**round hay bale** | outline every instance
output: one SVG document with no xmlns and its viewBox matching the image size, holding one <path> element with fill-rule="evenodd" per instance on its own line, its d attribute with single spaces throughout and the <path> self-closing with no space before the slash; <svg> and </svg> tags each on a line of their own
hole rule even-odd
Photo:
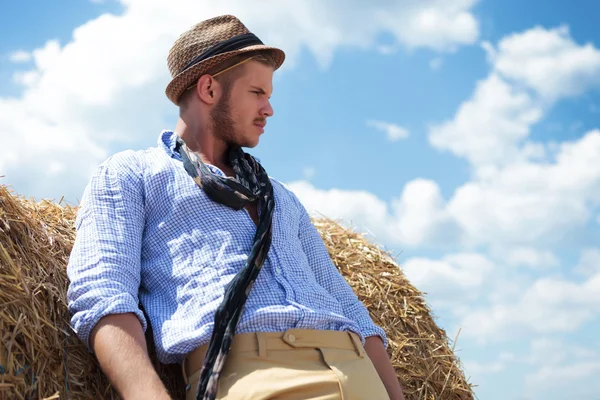
<svg viewBox="0 0 600 400">
<path fill-rule="evenodd" d="M 101 371 L 94 356 L 85 349 L 70 328 L 66 299 L 68 281 L 65 270 L 75 237 L 74 222 L 77 210 L 73 207 L 48 201 L 37 202 L 16 195 L 5 186 L 0 187 L 0 399 L 116 399 L 120 398 Z M 445 332 L 436 325 L 422 294 L 409 283 L 391 256 L 358 234 L 328 219 L 314 219 L 314 223 L 321 235 L 336 266 L 368 308 L 375 322 L 386 330 L 390 343 L 388 352 L 404 389 L 406 400 L 473 400 L 472 386 L 467 382 Z M 183 382 L 178 365 L 160 365 L 154 357 L 150 330 L 147 331 L 149 352 L 157 370 L 174 398 L 184 398 Z"/>
</svg>

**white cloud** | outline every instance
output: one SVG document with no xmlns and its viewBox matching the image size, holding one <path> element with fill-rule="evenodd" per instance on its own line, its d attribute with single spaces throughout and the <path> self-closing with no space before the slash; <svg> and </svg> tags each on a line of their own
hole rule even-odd
<svg viewBox="0 0 600 400">
<path fill-rule="evenodd" d="M 448 202 L 444 199 L 436 182 L 423 179 L 416 179 L 407 183 L 399 196 L 388 204 L 371 193 L 337 190 L 321 190 L 307 184 L 294 185 L 302 201 L 329 216 L 351 220 L 371 230 L 390 243 L 414 246 L 491 245 L 507 252 L 508 264 L 542 268 L 559 265 L 557 259 L 551 252 L 543 250 L 543 246 L 562 241 L 568 233 L 587 224 L 600 202 L 600 165 L 596 162 L 600 157 L 600 131 L 596 130 L 588 133 L 574 142 L 564 142 L 557 146 L 546 146 L 547 152 L 553 152 L 553 162 L 540 162 L 524 161 L 505 166 L 458 187 Z M 376 217 L 363 209 L 377 209 Z"/>
<path fill-rule="evenodd" d="M 518 246 L 508 249 L 504 257 L 509 265 L 517 267 L 522 266 L 545 269 L 558 266 L 560 262 L 556 256 L 550 251 L 536 249 L 532 247 L 522 246 Z"/>
<path fill-rule="evenodd" d="M 476 300 L 481 294 L 486 280 L 495 267 L 493 263 L 482 255 L 474 253 L 447 254 L 440 260 L 435 260 L 419 257 L 411 258 L 401 263 L 401 268 L 412 284 L 430 295 L 430 300 L 436 309 L 461 307 L 470 300 Z"/>
<path fill-rule="evenodd" d="M 429 138 L 431 145 L 440 150 L 449 150 L 456 155 L 467 159 L 470 163 L 479 168 L 504 164 L 514 161 L 519 158 L 519 149 L 518 144 L 529 136 L 531 125 L 539 121 L 543 114 L 541 106 L 534 101 L 529 94 L 510 85 L 496 74 L 491 74 L 488 78 L 478 83 L 474 94 L 471 99 L 461 105 L 453 120 L 431 127 Z"/>
<path fill-rule="evenodd" d="M 25 86 L 32 86 L 39 80 L 40 74 L 36 71 L 16 71 L 13 75 L 13 80 L 18 84 Z"/>
<path fill-rule="evenodd" d="M 474 307 L 464 314 L 459 324 L 465 335 L 476 338 L 483 342 L 504 339 L 528 333 L 546 334 L 551 333 L 568 333 L 578 331 L 584 324 L 600 316 L 600 274 L 596 274 L 581 283 L 561 278 L 544 277 L 537 280 L 516 299 L 498 299 L 488 307 Z"/>
<path fill-rule="evenodd" d="M 133 143 L 151 145 L 164 125 L 165 114 L 176 112 L 163 93 L 169 77 L 165 59 L 171 45 L 179 33 L 201 20 L 220 14 L 230 13 L 239 16 L 246 25 L 267 43 L 285 48 L 288 56 L 284 69 L 292 67 L 300 51 L 308 51 L 325 68 L 339 48 L 370 49 L 379 46 L 378 39 L 383 32 L 391 34 L 397 47 L 412 48 L 423 47 L 446 52 L 455 50 L 457 46 L 474 43 L 478 36 L 478 24 L 470 11 L 476 2 L 469 0 L 406 2 L 390 3 L 385 0 L 371 3 L 366 8 L 362 2 L 322 2 L 314 0 L 296 3 L 291 8 L 287 3 L 271 0 L 263 1 L 260 13 L 256 12 L 256 6 L 240 0 L 225 1 L 159 0 L 123 0 L 124 11 L 119 15 L 104 14 L 74 29 L 72 41 L 62 45 L 55 41 L 49 41 L 38 49 L 17 52 L 13 60 L 34 59 L 34 68 L 14 73 L 14 80 L 23 86 L 24 92 L 17 98 L 0 98 L 9 107 L 2 107 L 0 119 L 0 141 L 14 144 L 0 148 L 1 172 L 22 191 L 27 186 L 28 195 L 60 196 L 64 194 L 72 198 L 79 194 L 91 168 L 99 163 L 104 155 Z M 60 137 L 68 138 L 64 144 L 47 146 L 43 145 Z M 37 165 L 48 165 L 59 162 L 64 168 L 46 169 L 40 169 Z M 20 123 L 24 115 L 33 129 L 25 129 Z M 40 184 L 47 181 L 50 192 L 42 191 Z M 50 151 L 55 147 L 63 148 L 58 152 Z"/>
<path fill-rule="evenodd" d="M 431 60 L 429 64 L 430 69 L 434 71 L 438 71 L 441 67 L 443 63 L 443 58 L 439 57 L 436 57 Z"/>
<path fill-rule="evenodd" d="M 310 180 L 314 177 L 316 173 L 316 169 L 313 167 L 305 167 L 303 170 L 303 176 L 305 180 Z"/>
<path fill-rule="evenodd" d="M 453 50 L 460 44 L 472 44 L 479 33 L 479 25 L 476 19 L 470 11 L 477 1 L 473 0 L 457 0 L 451 1 L 435 0 L 415 2 L 397 2 L 394 12 L 377 11 L 378 18 L 411 48 L 422 47 L 427 47 L 442 51 Z M 408 15 L 402 18 L 402 12 Z"/>
<path fill-rule="evenodd" d="M 341 219 L 346 224 L 358 225 L 361 230 L 370 230 L 375 236 L 386 235 L 385 227 L 385 222 L 388 218 L 389 214 L 389 209 L 386 203 L 367 191 L 355 191 L 334 189 L 326 190 L 321 190 L 316 188 L 308 182 L 304 181 L 299 181 L 286 184 L 288 188 L 295 192 L 299 199 L 311 214 L 324 216 L 334 219 Z"/>
<path fill-rule="evenodd" d="M 545 99 L 551 100 L 563 97 L 577 95 L 587 90 L 590 86 L 600 84 L 600 51 L 590 43 L 579 45 L 571 39 L 568 27 L 563 26 L 548 30 L 541 27 L 537 27 L 520 34 L 509 35 L 500 41 L 496 55 L 492 56 L 495 70 L 503 76 L 533 89 Z"/>
<path fill-rule="evenodd" d="M 383 121 L 370 120 L 367 121 L 367 125 L 381 131 L 385 133 L 389 141 L 394 142 L 400 140 L 405 139 L 409 137 L 409 131 L 405 128 L 395 124 Z"/>
<path fill-rule="evenodd" d="M 458 228 L 444 207 L 444 200 L 439 187 L 435 181 L 421 179 L 416 179 L 406 184 L 399 199 L 392 201 L 395 219 L 389 219 L 384 225 L 394 230 L 392 236 L 404 243 L 411 245 L 418 245 L 437 244 L 445 242 L 450 245 L 459 241 Z"/>
<path fill-rule="evenodd" d="M 462 360 L 464 368 L 468 375 L 476 377 L 470 381 L 477 382 L 479 381 L 478 377 L 485 375 L 493 375 L 493 376 L 504 371 L 508 368 L 517 360 L 517 356 L 513 353 L 507 352 L 501 352 L 494 361 L 485 362 L 470 360 Z"/>
<path fill-rule="evenodd" d="M 589 131 L 577 140 L 560 144 L 532 142 L 528 140 L 533 125 L 539 122 L 558 99 L 581 93 L 597 84 L 600 70 L 600 52 L 590 44 L 580 45 L 572 41 L 566 28 L 552 29 L 534 28 L 522 33 L 513 34 L 502 39 L 496 48 L 489 43 L 484 43 L 492 67 L 488 77 L 478 83 L 472 97 L 461 105 L 453 119 L 431 127 L 428 141 L 437 149 L 446 150 L 469 161 L 473 169 L 474 179 L 458 188 L 444 209 L 463 230 L 465 240 L 473 244 L 483 243 L 526 245 L 538 242 L 547 243 L 560 241 L 571 229 L 585 225 L 593 215 L 593 211 L 600 203 L 600 169 L 596 161 L 600 155 L 600 130 Z"/>
<path fill-rule="evenodd" d="M 578 265 L 575 268 L 575 272 L 587 277 L 592 276 L 596 274 L 600 274 L 600 248 L 587 248 L 582 251 Z"/>
<path fill-rule="evenodd" d="M 492 261 L 488 256 L 480 253 L 454 253 L 435 259 L 420 257 L 413 257 L 399 263 L 410 281 L 421 290 L 427 293 L 428 301 L 435 310 L 453 318 L 452 331 L 461 330 L 461 334 L 470 343 L 498 343 L 531 335 L 562 334 L 578 332 L 583 326 L 600 318 L 600 270 L 580 281 L 557 276 L 545 276 L 532 280 L 521 272 L 507 267 L 504 263 Z M 489 367 L 504 365 L 511 359 L 507 355 L 504 360 L 495 360 Z M 535 344 L 535 348 L 549 344 L 542 341 Z M 536 363 L 534 358 L 522 362 Z M 487 369 L 476 363 L 475 368 Z M 586 259 L 586 252 L 582 252 L 582 259 Z M 577 352 L 583 357 L 587 352 Z"/>
<path fill-rule="evenodd" d="M 358 229 L 370 231 L 381 242 L 393 245 L 416 245 L 420 244 L 431 245 L 444 242 L 449 245 L 457 241 L 457 228 L 441 207 L 443 201 L 439 188 L 435 182 L 421 179 L 417 179 L 407 183 L 401 195 L 388 204 L 373 194 L 366 191 L 333 189 L 323 190 L 316 188 L 308 182 L 302 181 L 288 183 L 287 186 L 296 193 L 300 200 L 310 212 L 341 220 L 349 224 L 356 225 Z"/>
<path fill-rule="evenodd" d="M 396 53 L 398 50 L 398 46 L 385 44 L 381 44 L 376 47 L 378 52 L 385 55 L 388 55 Z"/>
<path fill-rule="evenodd" d="M 13 62 L 14 63 L 22 63 L 30 61 L 32 58 L 32 54 L 28 52 L 21 50 L 19 50 L 14 52 L 9 55 L 9 61 Z"/>
<path fill-rule="evenodd" d="M 592 378 L 597 376 L 600 372 L 600 363 L 597 352 L 591 349 L 565 342 L 561 340 L 545 338 L 544 337 L 531 341 L 530 354 L 527 361 L 535 366 L 535 370 L 525 376 L 525 395 L 531 398 L 550 399 L 560 399 L 568 397 L 579 398 L 591 398 L 600 390 L 600 386 Z"/>
<path fill-rule="evenodd" d="M 566 389 L 586 379 L 597 377 L 600 373 L 600 361 L 583 361 L 565 365 L 543 366 L 537 372 L 526 377 L 527 386 L 531 392 L 539 392 L 541 387 L 543 391 L 550 391 L 558 387 L 562 387 Z M 589 389 L 589 395 L 598 393 Z"/>
<path fill-rule="evenodd" d="M 519 361 L 533 365 L 541 366 L 545 364 L 550 365 L 557 365 L 564 364 L 571 359 L 579 360 L 577 361 L 592 359 L 597 357 L 597 353 L 595 350 L 571 343 L 566 343 L 562 340 L 550 337 L 541 336 L 531 340 L 529 356 Z"/>
<path fill-rule="evenodd" d="M 486 363 L 468 360 L 463 362 L 465 366 L 465 370 L 474 375 L 495 374 L 499 373 L 505 370 L 507 366 L 505 362 L 497 361 Z"/>
<path fill-rule="evenodd" d="M 466 158 L 476 169 L 483 170 L 508 164 L 528 156 L 521 151 L 532 126 L 540 120 L 557 100 L 582 93 L 600 83 L 600 51 L 591 44 L 580 45 L 574 42 L 566 27 L 548 30 L 539 27 L 520 33 L 512 34 L 502 39 L 496 49 L 489 43 L 483 44 L 491 64 L 490 76 L 479 82 L 472 98 L 461 105 L 453 119 L 431 127 L 429 138 L 431 145 L 441 150 L 448 150 L 458 156 Z"/>
<path fill-rule="evenodd" d="M 516 163 L 494 172 L 490 172 L 488 176 L 468 183 L 458 188 L 448 204 L 448 211 L 463 229 L 468 240 L 477 243 L 502 243 L 523 245 L 541 240 L 547 243 L 563 240 L 563 235 L 571 229 L 585 225 L 592 215 L 592 210 L 600 204 L 600 166 L 596 161 L 600 156 L 600 131 L 596 130 L 588 133 L 578 140 L 561 144 L 558 148 L 554 163 L 540 163 L 526 162 Z"/>
</svg>

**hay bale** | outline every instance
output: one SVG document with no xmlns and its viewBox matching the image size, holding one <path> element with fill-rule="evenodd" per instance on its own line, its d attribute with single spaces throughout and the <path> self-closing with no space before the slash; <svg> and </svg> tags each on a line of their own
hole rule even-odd
<svg viewBox="0 0 600 400">
<path fill-rule="evenodd" d="M 73 223 L 76 215 L 76 208 L 48 201 L 37 202 L 17 196 L 4 186 L 0 186 L 0 398 L 28 399 L 32 398 L 59 399 L 115 399 L 119 397 L 101 372 L 94 356 L 85 349 L 70 329 L 66 298 L 68 283 L 65 269 L 75 236 Z M 390 341 L 389 353 L 398 376 L 404 387 L 406 400 L 421 399 L 473 400 L 472 388 L 465 378 L 444 331 L 436 325 L 421 293 L 409 283 L 391 257 L 361 236 L 328 219 L 315 219 L 315 223 L 325 242 L 335 264 L 370 311 L 374 320 L 387 331 Z M 174 365 L 160 366 L 153 355 L 150 330 L 146 335 L 149 341 L 151 357 L 165 384 L 174 398 L 183 398 L 183 384 L 178 367 Z"/>
</svg>

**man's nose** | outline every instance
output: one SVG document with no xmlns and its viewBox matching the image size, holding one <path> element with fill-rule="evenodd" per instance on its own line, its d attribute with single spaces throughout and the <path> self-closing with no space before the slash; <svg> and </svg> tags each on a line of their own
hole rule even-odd
<svg viewBox="0 0 600 400">
<path fill-rule="evenodd" d="M 274 111 L 269 101 L 268 100 L 266 104 L 261 110 L 261 115 L 265 117 L 268 117 L 273 116 L 274 112 Z"/>
</svg>

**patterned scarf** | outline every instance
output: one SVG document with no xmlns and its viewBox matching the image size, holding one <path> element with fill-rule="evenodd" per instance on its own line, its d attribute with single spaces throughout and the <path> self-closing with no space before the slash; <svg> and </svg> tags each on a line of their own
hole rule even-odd
<svg viewBox="0 0 600 400">
<path fill-rule="evenodd" d="M 259 222 L 250 254 L 243 268 L 226 287 L 223 301 L 216 310 L 212 335 L 204 361 L 196 396 L 196 400 L 215 400 L 218 387 L 218 380 L 226 359 L 236 328 L 252 286 L 261 269 L 270 247 L 272 236 L 272 219 L 274 207 L 273 188 L 266 172 L 258 161 L 238 147 L 232 148 L 229 152 L 229 161 L 235 173 L 235 178 L 223 177 L 213 174 L 201 160 L 199 156 L 191 151 L 180 137 L 177 137 L 176 149 L 182 157 L 184 168 L 197 184 L 214 201 L 238 210 L 251 203 L 258 201 L 257 206 Z"/>
</svg>

